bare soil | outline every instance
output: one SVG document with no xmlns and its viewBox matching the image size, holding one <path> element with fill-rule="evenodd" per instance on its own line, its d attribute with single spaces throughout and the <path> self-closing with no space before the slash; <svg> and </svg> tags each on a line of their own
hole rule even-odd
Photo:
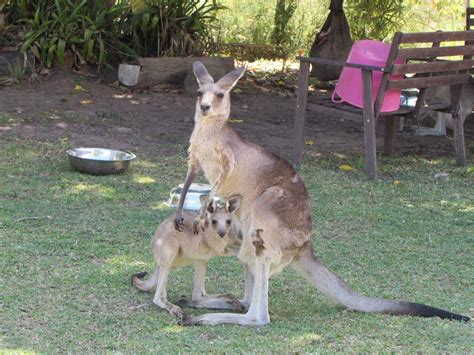
<svg viewBox="0 0 474 355">
<path fill-rule="evenodd" d="M 115 78 L 91 78 L 69 72 L 59 71 L 30 84 L 26 83 L 14 86 L 0 87 L 0 141 L 7 135 L 41 141 L 68 140 L 71 146 L 97 146 L 128 150 L 152 158 L 164 154 L 176 154 L 176 144 L 186 144 L 192 131 L 195 99 L 184 95 L 179 88 L 163 86 L 142 92 L 132 92 L 111 84 Z M 270 150 L 283 155 L 291 152 L 295 104 L 294 83 L 295 73 L 290 78 L 294 84 L 281 86 L 268 84 L 263 80 L 254 80 L 248 77 L 241 82 L 232 97 L 231 125 L 245 138 L 266 147 Z M 325 116 L 309 112 L 307 116 L 306 142 L 312 143 L 305 146 L 305 151 L 317 153 L 360 154 L 363 150 L 363 130 L 362 123 Z M 439 156 L 455 156 L 451 131 L 447 137 L 418 137 L 409 131 L 397 132 L 394 142 L 394 153 L 403 155 L 416 153 L 429 158 Z M 467 148 L 472 149 L 474 142 L 474 121 L 471 115 L 465 126 Z M 383 119 L 377 126 L 379 151 L 383 143 Z"/>
</svg>

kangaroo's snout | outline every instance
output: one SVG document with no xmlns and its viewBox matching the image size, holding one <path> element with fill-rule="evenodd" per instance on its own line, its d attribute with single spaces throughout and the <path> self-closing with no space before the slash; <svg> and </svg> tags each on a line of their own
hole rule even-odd
<svg viewBox="0 0 474 355">
<path fill-rule="evenodd" d="M 217 233 L 221 238 L 224 238 L 226 236 L 227 232 L 226 230 L 218 230 Z"/>
<path fill-rule="evenodd" d="M 200 107 L 203 114 L 204 114 L 208 113 L 211 107 L 210 105 L 206 104 L 201 104 Z"/>
</svg>

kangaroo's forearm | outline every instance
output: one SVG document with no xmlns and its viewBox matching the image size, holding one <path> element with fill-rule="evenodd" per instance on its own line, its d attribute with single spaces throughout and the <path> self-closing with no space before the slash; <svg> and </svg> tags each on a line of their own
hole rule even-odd
<svg viewBox="0 0 474 355">
<path fill-rule="evenodd" d="M 183 188 L 181 192 L 177 210 L 180 213 L 183 209 L 185 199 L 190 186 L 194 180 L 196 176 L 198 171 L 198 167 L 194 166 L 190 166 L 184 184 Z"/>
</svg>

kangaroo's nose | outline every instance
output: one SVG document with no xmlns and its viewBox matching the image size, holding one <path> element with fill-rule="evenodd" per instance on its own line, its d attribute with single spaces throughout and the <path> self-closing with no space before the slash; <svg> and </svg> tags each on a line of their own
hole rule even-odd
<svg viewBox="0 0 474 355">
<path fill-rule="evenodd" d="M 209 110 L 211 106 L 206 104 L 201 104 L 201 109 L 204 113 L 205 112 Z"/>
<path fill-rule="evenodd" d="M 226 231 L 220 230 L 218 230 L 218 235 L 222 238 L 224 238 L 226 234 Z"/>
</svg>

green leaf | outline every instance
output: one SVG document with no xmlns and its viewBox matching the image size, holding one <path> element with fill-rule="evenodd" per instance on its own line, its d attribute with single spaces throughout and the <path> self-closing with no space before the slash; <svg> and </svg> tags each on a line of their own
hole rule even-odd
<svg viewBox="0 0 474 355">
<path fill-rule="evenodd" d="M 57 62 L 61 65 L 64 64 L 64 57 L 65 53 L 66 43 L 64 40 L 60 39 L 59 38 L 56 53 L 56 58 Z"/>
</svg>

